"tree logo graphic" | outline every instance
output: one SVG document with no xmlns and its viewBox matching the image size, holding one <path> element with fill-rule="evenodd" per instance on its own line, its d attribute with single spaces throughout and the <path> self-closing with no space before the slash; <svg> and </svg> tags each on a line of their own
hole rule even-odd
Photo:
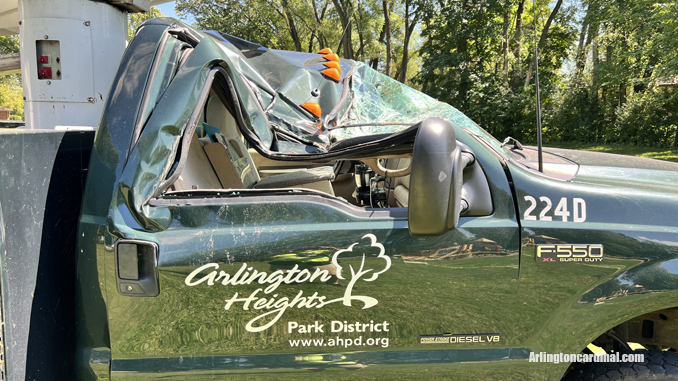
<svg viewBox="0 0 678 381">
<path fill-rule="evenodd" d="M 363 309 L 370 308 L 378 304 L 378 300 L 374 298 L 367 296 L 352 295 L 352 290 L 357 281 L 367 274 L 372 272 L 372 277 L 362 280 L 369 282 L 376 280 L 378 277 L 389 269 L 391 265 L 391 260 L 389 256 L 385 255 L 385 250 L 383 245 L 377 241 L 376 237 L 372 234 L 366 234 L 362 239 L 369 238 L 371 242 L 369 247 L 374 247 L 379 249 L 379 253 L 377 257 L 385 261 L 385 266 L 380 271 L 370 268 L 365 268 L 365 254 L 363 253 L 360 267 L 356 270 L 350 265 L 351 278 L 346 288 L 343 299 L 343 305 L 351 307 L 353 299 L 364 302 Z M 343 254 L 352 253 L 354 248 L 359 243 L 354 243 L 346 249 L 337 251 L 332 257 L 332 262 L 336 267 L 337 278 L 344 280 L 346 279 L 343 275 L 343 268 L 338 261 L 338 257 Z"/>
<path fill-rule="evenodd" d="M 237 304 L 242 303 L 242 310 L 247 311 L 251 310 L 262 311 L 259 315 L 254 317 L 246 324 L 245 329 L 253 333 L 264 331 L 280 320 L 287 310 L 294 309 L 318 309 L 333 303 L 340 303 L 351 308 L 353 300 L 363 302 L 362 309 L 368 309 L 378 304 L 378 300 L 374 297 L 352 294 L 353 289 L 358 280 L 362 279 L 367 282 L 374 281 L 391 267 L 391 259 L 385 253 L 384 247 L 373 234 L 366 234 L 361 238 L 370 240 L 369 246 L 357 242 L 344 249 L 336 251 L 333 255 L 331 261 L 336 268 L 337 279 L 346 280 L 348 271 L 338 263 L 341 256 L 356 258 L 363 256 L 358 269 L 349 264 L 350 279 L 343 296 L 329 300 L 326 295 L 318 295 L 318 291 L 311 295 L 305 294 L 305 290 L 299 290 L 295 296 L 283 296 L 275 293 L 279 286 L 317 281 L 324 284 L 333 278 L 328 269 L 316 268 L 313 274 L 308 268 L 300 269 L 298 263 L 288 270 L 279 269 L 270 273 L 260 272 L 244 262 L 234 274 L 220 269 L 219 263 L 208 263 L 197 268 L 187 275 L 184 282 L 189 288 L 202 284 L 209 287 L 218 284 L 229 287 L 238 287 L 257 283 L 262 286 L 246 294 L 241 295 L 239 291 L 235 291 L 230 299 L 225 299 L 224 310 L 228 311 Z M 370 258 L 366 267 L 366 251 L 374 251 L 375 247 L 379 252 L 378 256 Z M 382 262 L 377 259 L 383 260 L 383 266 L 376 266 Z M 207 270 L 211 270 L 208 274 L 203 274 Z"/>
</svg>

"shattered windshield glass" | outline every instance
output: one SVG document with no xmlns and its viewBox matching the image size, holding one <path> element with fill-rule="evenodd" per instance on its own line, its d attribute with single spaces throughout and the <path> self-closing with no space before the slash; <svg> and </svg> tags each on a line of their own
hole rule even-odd
<svg viewBox="0 0 678 381">
<path fill-rule="evenodd" d="M 338 138 L 346 138 L 365 135 L 396 132 L 430 117 L 440 117 L 459 127 L 465 128 L 477 133 L 488 134 L 470 119 L 453 107 L 428 96 L 370 68 L 362 62 L 358 62 L 352 78 L 352 85 L 350 103 L 345 113 L 339 120 L 337 126 L 342 129 L 332 129 L 332 136 Z"/>
<path fill-rule="evenodd" d="M 341 59 L 327 50 L 318 54 L 272 50 L 223 33 L 209 32 L 211 36 L 217 38 L 232 59 L 228 64 L 241 76 L 242 82 L 236 80 L 236 87 L 246 86 L 238 91 L 249 116 L 250 127 L 268 149 L 282 153 L 302 154 L 327 152 L 333 144 L 349 138 L 399 132 L 430 117 L 439 117 L 445 119 L 458 129 L 464 129 L 482 138 L 500 151 L 500 143 L 470 119 L 455 108 L 426 95 L 376 71 L 364 63 Z M 264 121 L 269 127 L 264 131 Z"/>
</svg>

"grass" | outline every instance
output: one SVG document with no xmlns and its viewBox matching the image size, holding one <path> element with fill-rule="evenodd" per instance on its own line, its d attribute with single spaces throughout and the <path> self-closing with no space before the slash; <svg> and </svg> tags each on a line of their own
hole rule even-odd
<svg viewBox="0 0 678 381">
<path fill-rule="evenodd" d="M 599 152 L 628 155 L 632 156 L 677 162 L 678 162 L 678 148 L 652 147 L 640 146 L 606 145 L 590 143 L 568 142 L 548 142 L 544 144 L 547 147 L 561 148 Z"/>
</svg>

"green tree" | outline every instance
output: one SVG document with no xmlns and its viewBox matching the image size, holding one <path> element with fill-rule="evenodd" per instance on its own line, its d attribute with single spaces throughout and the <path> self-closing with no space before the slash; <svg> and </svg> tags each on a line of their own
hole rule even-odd
<svg viewBox="0 0 678 381">
<path fill-rule="evenodd" d="M 0 105 L 8 108 L 12 110 L 10 114 L 10 119 L 17 120 L 23 120 L 24 116 L 24 110 L 23 89 L 20 75 L 10 75 L 6 76 L 0 77 Z"/>
<path fill-rule="evenodd" d="M 176 9 L 180 16 L 192 15 L 199 29 L 218 30 L 260 44 L 269 48 L 313 52 L 329 47 L 342 57 L 362 61 L 404 82 L 411 77 L 418 59 L 418 52 L 411 52 L 413 36 L 417 35 L 417 27 L 420 23 L 423 5 L 430 0 L 251 0 L 247 2 L 232 0 L 177 0 Z"/>
<path fill-rule="evenodd" d="M 12 110 L 10 114 L 10 119 L 22 120 L 24 116 L 23 91 L 21 78 L 21 74 L 12 74 L 0 77 L 0 105 L 8 108 Z M 18 53 L 20 50 L 19 35 L 0 37 L 0 54 L 7 54 Z"/>
<path fill-rule="evenodd" d="M 0 54 L 5 54 L 18 53 L 20 50 L 19 35 L 13 35 L 11 36 L 4 36 L 0 37 Z"/>
<path fill-rule="evenodd" d="M 199 29 L 222 31 L 271 48 L 301 51 L 306 43 L 302 43 L 300 36 L 324 31 L 322 27 L 322 19 L 319 14 L 316 20 L 311 20 L 311 29 L 306 31 L 306 24 L 299 25 L 299 17 L 310 13 L 308 7 L 303 1 L 296 0 L 274 1 L 252 1 L 244 2 L 236 0 L 177 0 L 176 8 L 179 15 L 192 15 Z M 314 1 L 314 16 L 318 9 L 322 10 L 323 16 L 327 17 L 327 4 L 319 3 Z M 315 36 L 322 41 L 323 37 Z"/>
<path fill-rule="evenodd" d="M 475 1 L 464 0 L 460 1 L 451 1 L 441 7 L 434 7 L 428 10 L 426 17 L 430 20 L 423 31 L 423 36 L 426 40 L 420 51 L 423 56 L 423 67 L 417 79 L 428 94 L 463 110 L 469 109 L 469 92 L 475 82 L 487 79 L 492 75 L 492 64 L 497 54 L 496 47 L 500 44 L 501 24 L 495 21 L 503 16 L 502 4 L 497 0 L 483 0 Z"/>
<path fill-rule="evenodd" d="M 561 91 L 561 103 L 550 122 L 559 139 L 609 143 L 674 146 L 678 145 L 678 125 L 673 115 L 676 104 L 675 85 L 671 84 L 678 74 L 677 48 L 678 24 L 675 17 L 678 7 L 675 2 L 642 0 L 630 2 L 615 0 L 589 0 L 586 4 L 588 8 L 579 33 L 579 42 L 575 56 L 576 66 L 569 85 Z"/>
<path fill-rule="evenodd" d="M 164 17 L 164 13 L 163 15 L 158 8 L 152 6 L 148 12 L 140 13 L 133 13 L 129 14 L 128 19 L 128 39 L 131 40 L 134 36 L 139 26 L 145 21 L 151 19 L 160 17 Z"/>
<path fill-rule="evenodd" d="M 534 9 L 532 2 L 513 0 L 463 0 L 444 3 L 433 3 L 426 11 L 423 35 L 426 39 L 420 51 L 423 58 L 421 70 L 416 78 L 426 93 L 458 108 L 499 138 L 510 135 L 520 139 L 534 140 L 536 121 L 534 88 L 530 80 L 534 58 L 534 16 L 536 13 L 539 39 L 540 77 L 543 104 L 550 109 L 563 78 L 561 68 L 576 37 L 576 28 L 572 25 L 576 9 L 569 3 L 558 1 L 550 9 L 550 1 L 538 0 Z"/>
</svg>

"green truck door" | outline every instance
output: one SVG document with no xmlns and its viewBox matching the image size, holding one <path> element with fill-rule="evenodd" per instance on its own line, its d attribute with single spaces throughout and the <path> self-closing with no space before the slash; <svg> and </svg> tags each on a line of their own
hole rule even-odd
<svg viewBox="0 0 678 381">
<path fill-rule="evenodd" d="M 490 175 L 495 206 L 493 215 L 485 217 L 461 217 L 458 229 L 439 237 L 413 238 L 407 228 L 407 210 L 403 208 L 369 210 L 352 206 L 343 201 L 312 194 L 242 194 L 238 197 L 211 196 L 157 197 L 146 205 L 149 214 L 163 216 L 164 228 L 158 231 L 125 225 L 126 217 L 116 221 L 116 230 L 122 233 L 108 267 L 118 269 L 106 276 L 113 379 L 166 377 L 173 374 L 189 380 L 229 374 L 264 374 L 299 373 L 361 369 L 364 376 L 428 371 L 440 375 L 475 368 L 463 363 L 524 358 L 525 354 L 510 348 L 518 346 L 518 318 L 512 315 L 519 270 L 519 237 L 508 186 L 499 164 L 477 152 L 478 159 Z M 158 296 L 153 296 L 153 287 L 120 278 L 129 271 L 124 265 L 125 250 L 137 246 L 139 278 L 158 276 Z M 143 264 L 152 263 L 157 251 L 157 274 Z"/>
<path fill-rule="evenodd" d="M 100 279 L 104 279 L 111 352 L 112 379 L 147 379 L 177 376 L 186 379 L 208 379 L 215 375 L 250 374 L 254 378 L 292 373 L 334 372 L 362 369 L 361 373 L 343 373 L 345 377 L 430 373 L 449 376 L 451 371 L 468 371 L 487 361 L 527 357 L 519 347 L 519 318 L 512 315 L 519 272 L 519 231 L 509 185 L 497 157 L 459 128 L 457 138 L 473 150 L 489 181 L 494 209 L 489 217 L 461 217 L 458 228 L 440 237 L 413 238 L 408 231 L 406 208 L 376 209 L 359 208 L 335 198 L 301 192 L 188 192 L 170 197 L 162 193 L 182 145 L 191 145 L 185 128 L 200 111 L 211 86 L 210 47 L 200 43 L 190 55 L 153 109 L 120 174 L 109 213 Z"/>
</svg>

